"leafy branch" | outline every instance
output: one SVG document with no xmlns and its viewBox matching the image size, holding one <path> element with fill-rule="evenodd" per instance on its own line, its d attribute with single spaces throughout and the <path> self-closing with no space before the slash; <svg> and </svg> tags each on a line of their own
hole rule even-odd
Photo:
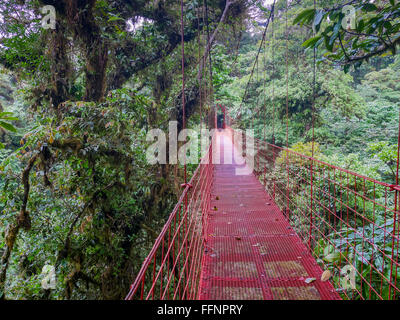
<svg viewBox="0 0 400 320">
<path fill-rule="evenodd" d="M 307 9 L 302 11 L 294 20 L 294 24 L 305 25 L 311 26 L 318 34 L 304 42 L 303 46 L 307 48 L 314 48 L 323 47 L 325 50 L 323 57 L 336 63 L 343 66 L 346 73 L 352 64 L 357 68 L 364 62 L 368 62 L 372 57 L 390 54 L 395 55 L 400 44 L 400 4 L 393 0 L 389 0 L 380 7 L 372 3 L 361 1 L 351 1 L 339 6 L 329 9 Z M 342 10 L 346 5 L 353 5 L 355 10 L 354 15 L 348 18 L 357 20 L 354 22 L 355 26 L 349 26 L 345 28 L 344 22 L 347 17 Z"/>
</svg>

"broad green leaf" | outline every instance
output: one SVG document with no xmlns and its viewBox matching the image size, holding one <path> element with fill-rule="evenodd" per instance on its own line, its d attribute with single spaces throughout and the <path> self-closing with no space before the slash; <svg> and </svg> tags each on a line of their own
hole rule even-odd
<svg viewBox="0 0 400 320">
<path fill-rule="evenodd" d="M 360 19 L 362 20 L 359 20 L 359 21 L 356 28 L 358 32 L 362 32 L 364 28 L 365 24 L 364 20 Z"/>
<path fill-rule="evenodd" d="M 314 47 L 315 45 L 322 37 L 320 34 L 319 36 L 312 38 L 309 39 L 305 41 L 302 45 L 304 47 Z"/>
<path fill-rule="evenodd" d="M 13 115 L 13 113 L 11 112 L 1 112 L 0 114 L 0 118 L 4 117 L 5 116 Z"/>
<path fill-rule="evenodd" d="M 332 52 L 333 50 L 333 44 L 330 43 L 330 38 L 328 36 L 324 36 L 324 39 L 325 45 L 328 51 Z"/>
<path fill-rule="evenodd" d="M 303 11 L 294 19 L 293 23 L 294 25 L 299 23 L 303 24 L 307 22 L 309 22 L 314 18 L 315 14 L 315 9 L 307 9 Z"/>
<path fill-rule="evenodd" d="M 17 132 L 17 129 L 12 125 L 6 122 L 2 121 L 0 121 L 0 127 L 1 127 L 9 131 L 16 132 Z"/>
<path fill-rule="evenodd" d="M 333 253 L 332 253 L 324 257 L 324 260 L 328 262 L 334 262 L 340 259 L 340 254 L 339 252 L 335 252 Z"/>
<path fill-rule="evenodd" d="M 124 20 L 120 17 L 116 16 L 113 16 L 109 18 L 108 21 L 109 22 L 117 21 Z"/>
<path fill-rule="evenodd" d="M 371 3 L 367 3 L 363 5 L 362 8 L 364 11 L 369 12 L 376 11 L 379 9 L 376 7 L 377 6 Z"/>
<path fill-rule="evenodd" d="M 323 10 L 319 10 L 315 16 L 313 26 L 314 24 L 314 26 L 316 30 L 316 32 L 318 32 L 320 28 L 322 19 L 323 19 L 324 13 L 324 11 Z"/>
</svg>

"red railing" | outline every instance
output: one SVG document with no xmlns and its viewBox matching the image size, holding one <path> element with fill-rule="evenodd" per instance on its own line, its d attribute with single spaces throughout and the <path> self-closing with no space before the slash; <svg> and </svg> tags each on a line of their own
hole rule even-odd
<svg viewBox="0 0 400 320">
<path fill-rule="evenodd" d="M 390 300 L 399 299 L 400 294 L 399 235 L 399 187 L 375 180 L 350 171 L 301 154 L 242 135 L 243 139 L 236 139 L 241 136 L 236 133 L 234 142 L 237 148 L 243 148 L 248 158 L 254 155 L 254 171 L 287 218 L 293 228 L 307 246 L 330 279 L 338 292 L 346 299 L 373 299 Z M 204 249 L 204 237 L 207 231 L 207 214 L 210 204 L 210 191 L 213 173 L 211 161 L 212 149 L 197 169 L 178 202 L 145 261 L 126 299 L 198 299 L 201 271 L 201 265 Z"/>
<path fill-rule="evenodd" d="M 207 229 L 207 213 L 209 209 L 213 168 L 211 159 L 212 151 L 211 147 L 208 153 L 195 171 L 189 184 L 184 185 L 184 190 L 178 202 L 162 230 L 129 291 L 126 299 L 156 300 L 173 299 L 186 300 L 197 299 L 201 272 L 201 262 L 203 257 L 205 233 Z"/>
<path fill-rule="evenodd" d="M 253 138 L 252 143 L 244 143 L 247 155 L 254 154 L 254 171 L 287 218 L 296 232 L 307 246 L 323 269 L 327 271 L 325 275 L 331 274 L 331 281 L 344 299 L 370 299 L 389 300 L 400 299 L 399 234 L 399 187 L 378 181 L 298 153 Z"/>
</svg>

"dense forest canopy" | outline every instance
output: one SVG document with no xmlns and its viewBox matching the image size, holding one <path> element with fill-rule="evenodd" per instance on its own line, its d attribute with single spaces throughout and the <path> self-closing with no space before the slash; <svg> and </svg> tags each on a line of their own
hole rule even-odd
<svg viewBox="0 0 400 320">
<path fill-rule="evenodd" d="M 146 161 L 146 132 L 151 128 L 168 129 L 168 121 L 175 120 L 182 129 L 181 16 L 180 0 L 141 1 L 69 0 L 46 1 L 32 0 L 8 0 L 0 3 L 0 128 L 1 132 L 0 171 L 0 299 L 119 299 L 123 298 L 181 191 L 183 169 L 178 165 L 149 165 Z M 398 119 L 400 91 L 400 59 L 398 55 L 400 2 L 394 0 L 364 1 L 336 1 L 326 0 L 314 1 L 197 0 L 184 2 L 185 88 L 187 127 L 207 126 L 216 101 L 224 103 L 232 116 L 241 111 L 240 127 L 254 128 L 257 136 L 280 146 L 286 146 L 286 120 L 289 129 L 289 147 L 309 155 L 313 129 L 318 151 L 315 156 L 325 161 L 392 184 L 396 174 Z M 54 266 L 58 283 L 54 290 L 41 287 L 45 266 Z M 341 9 L 352 4 L 358 18 L 355 28 L 344 29 L 341 22 L 346 16 Z M 54 29 L 42 27 L 43 17 L 51 11 L 41 11 L 46 6 L 54 6 L 56 15 Z M 253 75 L 254 62 L 270 15 L 265 41 Z M 286 119 L 286 80 L 289 84 L 288 101 L 290 116 Z M 314 49 L 316 55 L 314 80 Z"/>
</svg>

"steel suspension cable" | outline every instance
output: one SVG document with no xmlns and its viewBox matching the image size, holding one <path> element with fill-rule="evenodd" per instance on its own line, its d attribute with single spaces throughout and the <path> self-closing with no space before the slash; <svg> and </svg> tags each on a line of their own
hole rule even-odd
<svg viewBox="0 0 400 320">
<path fill-rule="evenodd" d="M 244 31 L 240 30 L 237 43 L 235 51 L 236 51 L 235 59 L 234 60 L 232 65 L 232 69 L 233 71 L 236 67 L 238 61 L 240 45 L 243 33 L 243 32 Z"/>
<path fill-rule="evenodd" d="M 272 73 L 272 105 L 273 109 L 272 126 L 272 144 L 275 145 L 275 108 L 276 110 L 275 101 L 275 13 L 273 13 L 272 20 Z M 273 199 L 275 200 L 276 189 L 275 176 L 274 174 L 273 179 Z M 275 169 L 276 152 L 274 151 L 273 151 L 273 165 Z"/>
<path fill-rule="evenodd" d="M 259 102 L 259 96 L 257 90 L 259 78 L 259 67 L 258 58 L 256 61 L 256 73 L 255 86 L 256 102 L 256 110 L 258 110 Z M 255 125 L 254 118 L 254 114 L 251 116 L 252 128 L 254 131 L 255 133 Z"/>
<path fill-rule="evenodd" d="M 289 39 L 288 16 L 288 0 L 286 0 L 285 20 L 286 36 L 286 92 L 286 150 L 286 167 L 287 175 L 286 198 L 286 212 L 288 219 L 289 217 L 289 211 L 290 213 L 289 206 L 289 128 L 288 130 L 289 124 L 289 69 L 289 61 L 288 63 L 289 55 L 289 45 L 288 47 Z"/>
<path fill-rule="evenodd" d="M 313 85 L 312 108 L 311 112 L 312 114 L 312 153 L 311 157 L 314 158 L 315 146 L 315 112 L 316 90 L 316 62 L 317 50 L 314 45 L 313 54 Z M 310 169 L 310 219 L 309 242 L 309 248 L 311 251 L 312 243 L 312 235 L 314 219 L 313 210 L 314 206 L 313 199 L 313 194 L 314 188 L 313 184 L 314 176 L 313 160 L 312 159 Z M 316 35 L 316 30 L 314 25 L 313 30 L 313 37 L 317 36 Z M 316 13 L 316 0 L 314 0 L 314 9 Z"/>
<path fill-rule="evenodd" d="M 236 111 L 235 119 L 240 119 L 241 117 L 241 113 L 240 113 L 248 92 L 249 86 L 253 77 L 255 70 L 256 64 L 257 62 L 263 46 L 264 41 L 265 43 L 266 33 L 267 32 L 271 19 L 272 15 L 275 9 L 276 0 L 274 0 L 273 4 L 272 4 L 269 16 L 266 25 L 258 51 L 252 69 L 249 80 L 247 83 L 243 97 L 241 103 L 237 112 Z"/>
<path fill-rule="evenodd" d="M 199 88 L 199 93 L 200 113 L 200 135 L 202 135 L 203 123 L 203 71 L 201 67 L 201 63 L 198 64 L 199 72 L 198 82 Z M 197 23 L 198 31 L 197 35 L 198 39 L 198 57 L 199 61 L 204 60 L 201 55 L 201 43 L 200 20 L 200 4 L 199 4 L 197 12 Z M 201 201 L 202 219 L 204 219 L 204 217 L 203 213 L 205 208 L 204 200 L 204 196 L 202 193 L 201 197 Z M 204 231 L 203 229 L 203 238 L 202 236 L 203 242 L 205 237 Z M 204 225 L 204 220 L 203 223 Z"/>
<path fill-rule="evenodd" d="M 266 138 L 266 91 L 266 75 L 267 77 L 266 68 L 266 48 L 267 50 L 266 42 L 264 42 L 264 47 L 263 66 L 263 96 L 264 100 L 263 103 L 264 107 L 263 114 L 263 141 L 265 144 Z M 264 169 L 263 173 L 264 185 L 266 185 L 266 163 L 264 163 Z"/>
<path fill-rule="evenodd" d="M 400 213 L 399 208 L 400 197 L 399 199 L 400 194 L 398 186 L 399 186 L 399 178 L 400 156 L 400 107 L 399 110 L 399 125 L 398 136 L 397 155 L 396 174 L 395 183 L 396 187 L 394 191 L 394 214 L 393 221 L 392 244 L 391 262 L 390 273 L 390 281 L 394 275 L 394 282 L 395 280 L 394 286 L 396 289 L 397 281 L 398 265 L 394 266 L 395 252 L 395 243 L 396 233 L 399 233 L 399 230 L 396 230 L 396 226 L 399 222 L 399 217 Z M 397 241 L 397 252 L 396 256 L 397 256 L 396 260 L 398 263 L 399 251 L 399 238 Z M 390 300 L 392 295 L 391 292 L 393 287 L 389 286 L 389 298 Z M 393 296 L 393 300 L 396 299 L 396 291 L 394 288 Z M 395 273 L 393 276 L 393 266 L 395 269 Z"/>
<path fill-rule="evenodd" d="M 288 63 L 289 55 L 289 45 L 288 47 L 289 42 L 289 38 L 288 19 L 288 0 L 286 0 L 286 6 L 285 21 L 286 27 L 285 25 L 286 31 L 286 36 L 285 34 L 286 40 L 285 42 L 286 46 L 286 57 L 285 61 L 286 65 L 286 147 L 288 150 L 289 146 L 289 128 L 288 130 L 289 124 L 289 61 Z"/>
<path fill-rule="evenodd" d="M 200 131 L 202 128 L 202 79 L 201 73 L 198 80 L 199 90 L 200 109 Z M 200 21 L 199 12 L 197 12 L 197 16 L 198 34 L 198 58 L 200 61 L 201 57 L 201 51 L 200 46 L 201 42 L 200 35 Z M 201 72 L 201 67 L 199 63 L 199 72 L 200 74 Z"/>
<path fill-rule="evenodd" d="M 266 48 L 267 50 L 266 42 L 264 42 L 264 47 L 263 66 L 263 100 L 264 108 L 263 127 L 263 139 L 265 142 L 266 136 L 266 74 Z"/>
<path fill-rule="evenodd" d="M 183 0 L 181 0 L 181 37 L 182 71 L 182 129 L 185 130 L 186 128 L 186 110 L 185 102 L 186 104 L 185 93 L 185 55 L 184 32 L 184 4 Z M 185 189 L 188 185 L 187 180 L 187 175 L 186 152 L 186 143 L 183 150 L 184 156 L 184 184 L 182 185 Z M 185 195 L 184 202 L 184 210 L 183 215 L 187 214 L 188 206 L 188 200 L 187 195 Z M 181 262 L 179 258 L 175 263 L 175 265 L 178 261 L 178 270 L 180 269 L 180 264 Z M 179 245 L 181 240 L 180 233 L 177 240 Z M 188 250 L 186 242 L 185 247 L 186 254 Z M 185 230 L 187 226 L 186 219 L 184 228 Z M 182 293 L 179 287 L 179 295 Z M 180 213 L 178 216 L 178 221 L 180 218 Z M 174 284 L 175 287 L 175 281 Z"/>
<path fill-rule="evenodd" d="M 212 61 L 211 50 L 211 46 L 209 46 L 207 50 L 209 51 L 206 54 L 208 53 L 209 61 L 208 60 L 209 64 L 210 86 L 210 110 L 212 105 L 213 106 L 214 112 L 214 123 L 216 128 L 215 118 L 216 116 L 216 108 L 214 104 L 214 95 L 213 80 Z M 207 32 L 207 43 L 211 42 L 210 41 L 209 16 L 208 18 L 208 7 L 207 0 L 203 0 L 203 2 L 205 9 L 206 30 Z"/>
<path fill-rule="evenodd" d="M 315 112 L 316 92 L 316 74 L 317 72 L 316 65 L 317 49 L 314 45 L 313 54 L 313 87 L 312 108 L 312 157 L 314 157 L 315 147 Z M 313 31 L 313 37 L 317 36 L 316 35 L 316 31 L 314 26 Z M 314 0 L 314 9 L 316 12 L 316 0 Z"/>
<path fill-rule="evenodd" d="M 198 64 L 199 72 L 198 82 L 199 84 L 199 91 L 200 111 L 200 130 L 202 130 L 203 120 L 203 92 L 202 93 L 203 87 L 202 89 L 203 83 L 203 72 L 201 67 L 201 63 Z M 198 35 L 198 58 L 199 62 L 202 58 L 201 53 L 201 42 L 200 21 L 200 3 L 198 8 L 197 15 L 197 22 L 198 32 L 197 37 Z"/>
<path fill-rule="evenodd" d="M 182 58 L 181 56 L 182 70 L 182 126 L 183 130 L 186 129 L 186 117 L 185 102 L 186 104 L 185 97 L 185 54 L 184 33 L 184 5 L 183 0 L 181 0 L 181 52 Z M 186 153 L 184 149 L 184 183 L 187 184 L 187 172 L 186 157 Z"/>
<path fill-rule="evenodd" d="M 275 31 L 275 13 L 273 13 L 272 20 L 272 104 L 273 108 L 272 127 L 272 144 L 275 145 Z"/>
</svg>

